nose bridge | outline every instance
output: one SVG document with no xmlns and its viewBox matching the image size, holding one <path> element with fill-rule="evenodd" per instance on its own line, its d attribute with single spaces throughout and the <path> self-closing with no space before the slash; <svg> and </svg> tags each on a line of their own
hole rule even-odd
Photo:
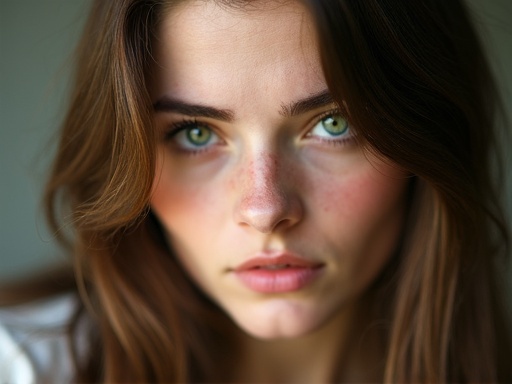
<svg viewBox="0 0 512 384">
<path fill-rule="evenodd" d="M 248 187 L 248 193 L 259 195 L 261 199 L 264 197 L 278 197 L 279 183 L 280 182 L 279 175 L 279 168 L 280 166 L 277 155 L 270 153 L 259 152 L 252 156 L 249 160 L 247 178 L 246 182 Z"/>
<path fill-rule="evenodd" d="M 252 227 L 263 233 L 269 233 L 280 227 L 284 227 L 292 225 L 298 221 L 301 214 L 301 210 L 291 184 L 285 173 L 278 154 L 268 151 L 259 151 L 252 154 L 247 154 L 244 165 L 239 186 L 240 190 L 239 202 L 237 207 L 236 218 L 239 224 Z"/>
</svg>

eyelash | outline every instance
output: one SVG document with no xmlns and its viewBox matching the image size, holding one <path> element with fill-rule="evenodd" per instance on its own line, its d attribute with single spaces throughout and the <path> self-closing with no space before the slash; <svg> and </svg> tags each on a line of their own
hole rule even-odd
<svg viewBox="0 0 512 384">
<path fill-rule="evenodd" d="M 178 122 L 171 124 L 170 128 L 165 134 L 164 140 L 169 140 L 173 137 L 180 131 L 190 128 L 198 124 L 199 123 L 197 119 L 193 118 L 194 119 L 188 119 L 184 118 L 184 119 L 179 122 Z"/>
<path fill-rule="evenodd" d="M 347 122 L 348 134 L 343 134 L 342 138 L 324 138 L 317 136 L 313 136 L 311 133 L 314 128 L 325 119 L 332 116 L 339 116 L 345 120 L 339 109 L 334 109 L 325 112 L 314 118 L 314 124 L 308 127 L 308 130 L 304 137 L 315 140 L 327 145 L 338 147 L 351 144 L 355 140 L 355 136 L 350 127 Z M 221 141 L 220 137 L 210 125 L 197 120 L 196 118 L 185 118 L 178 122 L 171 124 L 170 129 L 164 134 L 164 142 L 172 142 L 179 133 L 198 126 L 208 128 L 212 134 L 216 136 Z M 199 147 L 195 148 L 184 148 L 176 143 L 174 147 L 184 153 L 191 155 L 198 155 L 210 151 L 215 145 L 209 145 L 203 148 Z"/>
</svg>

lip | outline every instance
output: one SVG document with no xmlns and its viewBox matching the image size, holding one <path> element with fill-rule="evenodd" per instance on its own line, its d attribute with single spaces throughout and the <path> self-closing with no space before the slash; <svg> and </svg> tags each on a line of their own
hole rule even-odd
<svg viewBox="0 0 512 384">
<path fill-rule="evenodd" d="M 321 274 L 324 264 L 307 260 L 289 253 L 283 253 L 266 254 L 262 254 L 247 261 L 241 264 L 233 270 L 235 274 L 246 287 L 256 292 L 263 293 L 282 293 L 298 291 L 304 288 L 315 280 Z"/>
</svg>

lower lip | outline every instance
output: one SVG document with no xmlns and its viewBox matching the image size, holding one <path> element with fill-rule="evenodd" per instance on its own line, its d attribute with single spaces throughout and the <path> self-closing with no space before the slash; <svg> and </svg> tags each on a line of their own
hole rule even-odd
<svg viewBox="0 0 512 384">
<path fill-rule="evenodd" d="M 298 291 L 311 283 L 318 277 L 323 268 L 313 268 L 295 267 L 276 270 L 266 269 L 252 269 L 235 272 L 237 276 L 245 286 L 254 291 L 262 293 L 281 293 Z"/>
</svg>

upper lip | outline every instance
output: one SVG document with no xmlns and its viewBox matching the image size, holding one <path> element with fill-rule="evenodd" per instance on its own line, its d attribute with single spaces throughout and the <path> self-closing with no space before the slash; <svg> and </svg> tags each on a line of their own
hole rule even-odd
<svg viewBox="0 0 512 384">
<path fill-rule="evenodd" d="M 283 265 L 287 265 L 291 267 L 304 268 L 316 268 L 322 266 L 322 263 L 310 261 L 287 252 L 281 252 L 277 253 L 263 253 L 242 263 L 234 269 L 235 272 L 239 272 L 271 266 Z"/>
</svg>

